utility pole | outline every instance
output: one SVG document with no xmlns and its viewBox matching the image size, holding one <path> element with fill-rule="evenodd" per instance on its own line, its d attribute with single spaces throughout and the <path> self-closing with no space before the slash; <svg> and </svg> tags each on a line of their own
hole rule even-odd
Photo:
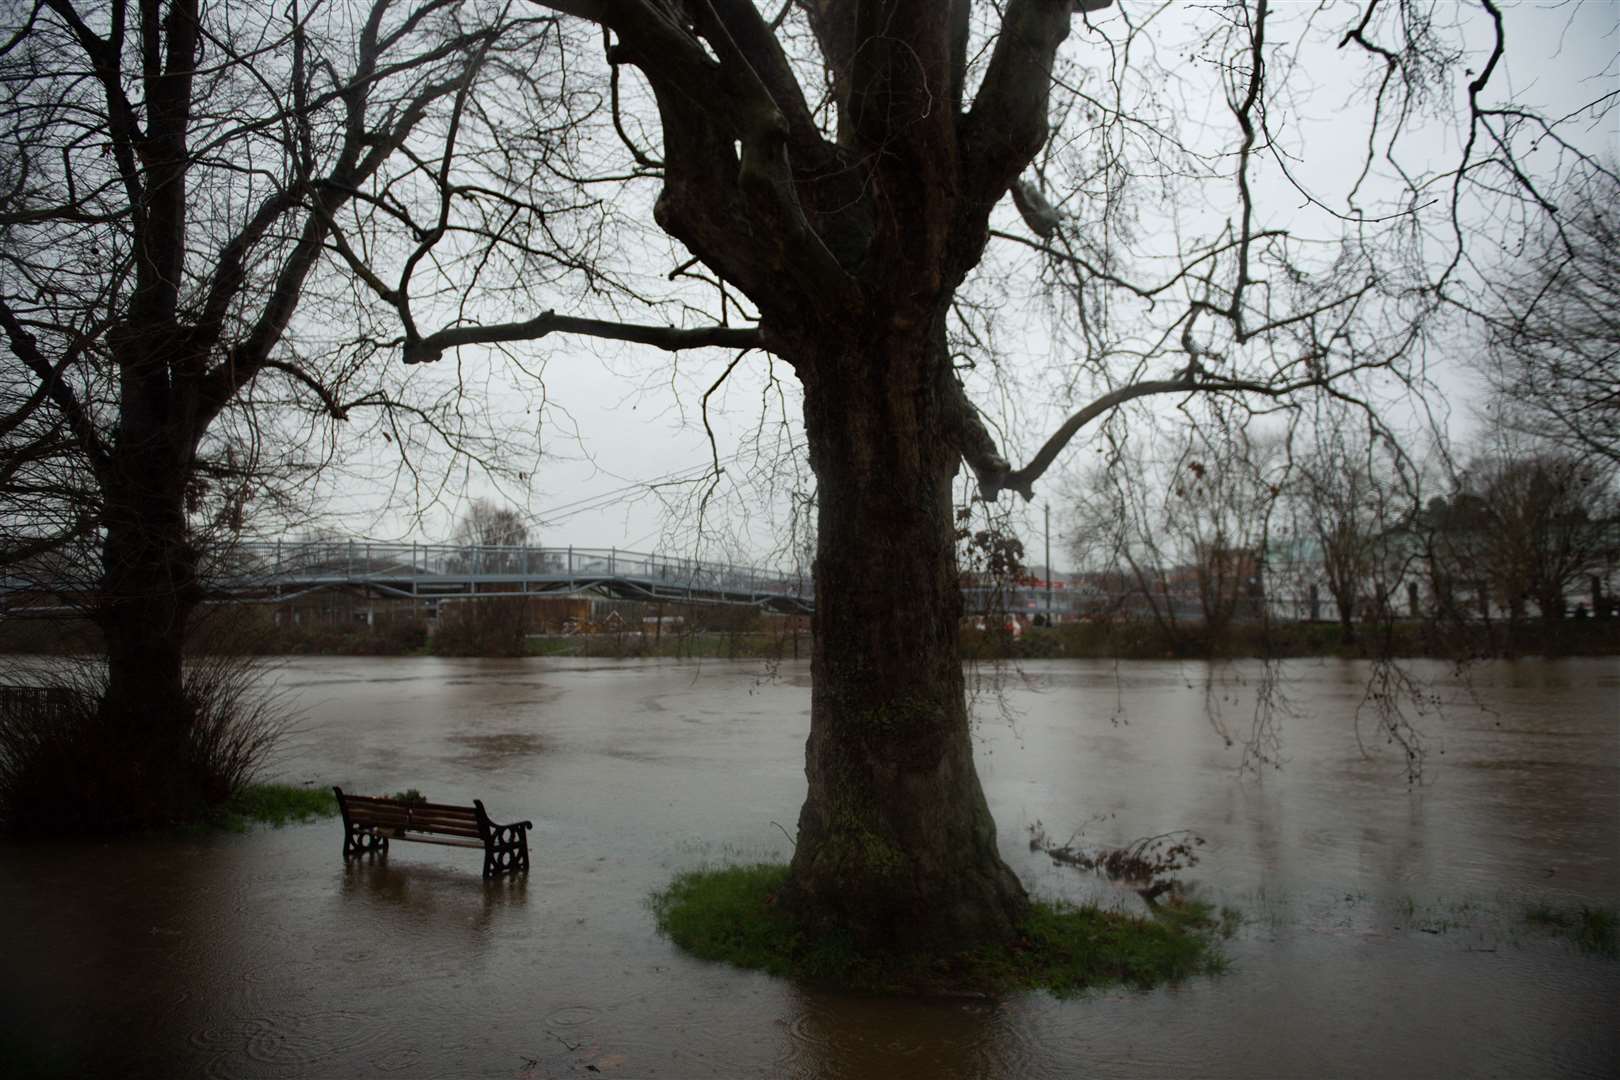
<svg viewBox="0 0 1620 1080">
<path fill-rule="evenodd" d="M 1046 624 L 1050 627 L 1054 623 L 1052 599 L 1053 601 L 1052 569 L 1050 547 L 1050 506 L 1049 501 L 1045 505 L 1045 573 L 1046 595 Z"/>
</svg>

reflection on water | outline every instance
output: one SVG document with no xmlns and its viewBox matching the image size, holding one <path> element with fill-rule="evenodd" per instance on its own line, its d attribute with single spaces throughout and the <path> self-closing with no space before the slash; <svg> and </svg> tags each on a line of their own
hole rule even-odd
<svg viewBox="0 0 1620 1080">
<path fill-rule="evenodd" d="M 322 659 L 293 661 L 279 676 L 308 712 L 281 765 L 283 778 L 373 793 L 416 787 L 436 801 L 484 799 L 496 819 L 533 819 L 528 879 L 484 883 L 478 852 L 401 842 L 385 857 L 344 863 L 336 821 L 235 836 L 0 847 L 0 947 L 13 975 L 0 988 L 0 1074 L 259 1077 L 346 1076 L 976 1077 L 1530 1074 L 1609 1076 L 1620 1066 L 1620 967 L 1525 928 L 1522 905 L 1620 902 L 1620 664 L 1610 661 L 1500 664 L 1474 670 L 1472 690 L 1437 681 L 1448 708 L 1424 722 L 1431 747 L 1424 783 L 1409 786 L 1398 752 L 1360 753 L 1352 720 L 1364 690 L 1365 667 L 1336 661 L 1292 664 L 1288 691 L 1304 713 L 1285 727 L 1286 768 L 1253 781 L 1238 777 L 1240 753 L 1211 732 L 1203 667 L 1177 664 L 1038 664 L 979 701 L 978 760 L 1007 860 L 1038 893 L 1134 902 L 1026 850 L 1030 823 L 1104 844 L 1187 826 L 1210 840 L 1195 877 L 1207 895 L 1245 911 L 1228 976 L 1147 992 L 1117 990 L 1063 1003 L 1038 994 L 998 1001 L 874 999 L 833 994 L 693 961 L 653 934 L 644 898 L 678 870 L 725 860 L 783 859 L 802 794 L 808 672 L 788 665 L 773 682 L 747 664 Z M 1213 698 L 1238 731 L 1254 693 L 1243 668 L 1226 669 Z"/>
<path fill-rule="evenodd" d="M 982 1000 L 916 1001 L 839 997 L 823 994 L 796 994 L 787 1028 L 791 1041 L 780 1063 L 780 1075 L 810 1078 L 860 1078 L 880 1075 L 915 1080 L 944 1076 L 1027 1076 L 1049 1071 L 1041 1048 L 1034 1044 L 1035 1031 L 1021 1020 L 1018 1009 L 999 1002 Z"/>
<path fill-rule="evenodd" d="M 481 889 L 469 889 L 466 873 L 430 865 L 389 865 L 388 853 L 376 853 L 345 860 L 340 899 L 355 909 L 340 917 L 386 919 L 397 929 L 412 926 L 430 934 L 437 932 L 437 924 L 467 927 L 475 941 L 481 941 L 497 913 L 523 906 L 527 898 L 528 882 L 526 876 L 516 875 L 480 881 Z M 410 850 L 404 842 L 399 843 L 400 850 Z"/>
</svg>

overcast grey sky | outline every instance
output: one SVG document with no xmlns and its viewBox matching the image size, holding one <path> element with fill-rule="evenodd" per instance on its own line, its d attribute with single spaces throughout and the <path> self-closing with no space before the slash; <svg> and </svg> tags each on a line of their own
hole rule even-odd
<svg viewBox="0 0 1620 1080">
<path fill-rule="evenodd" d="M 524 351 L 529 364 L 544 371 L 546 410 L 540 414 L 544 454 L 529 483 L 499 491 L 481 477 L 454 478 L 421 517 L 412 516 L 411 496 L 349 481 L 328 489 L 327 505 L 337 523 L 357 533 L 388 539 L 440 540 L 448 536 L 459 495 L 487 497 L 517 505 L 532 521 L 541 544 L 650 550 L 694 546 L 690 512 L 680 512 L 676 488 L 650 494 L 646 485 L 700 474 L 710 459 L 710 439 L 699 419 L 699 401 L 732 357 L 713 352 L 680 356 L 598 342 L 552 338 Z M 1620 0 L 1507 4 L 1507 68 L 1493 83 L 1498 100 L 1508 97 L 1560 117 L 1604 93 L 1620 90 L 1615 54 L 1620 43 Z M 782 543 L 784 508 L 768 508 L 770 483 L 734 486 L 749 459 L 736 453 L 759 435 L 763 402 L 775 402 L 762 356 L 746 359 L 709 403 L 716 448 L 729 471 L 720 488 L 741 499 L 714 504 L 708 552 L 763 553 Z M 1350 64 L 1357 58 L 1331 48 L 1313 47 L 1301 54 L 1299 123 L 1285 134 L 1301 157 L 1297 173 L 1313 190 L 1342 197 L 1365 138 L 1364 119 L 1342 109 Z M 998 408 L 1018 433 L 1009 457 L 1022 458 L 1062 420 L 1068 404 L 1035 392 Z M 1261 169 L 1262 212 L 1269 223 L 1304 231 L 1327 226 L 1272 170 Z M 1012 364 L 1031 371 L 1060 358 L 1072 344 L 1048 333 L 1033 314 L 1023 331 L 1002 336 Z M 1462 355 L 1444 358 L 1455 368 L 1435 372 L 1456 424 L 1464 426 L 1474 383 L 1461 367 Z M 1620 158 L 1620 133 L 1612 117 L 1601 124 L 1577 123 L 1573 128 L 1586 148 Z M 1206 102 L 1212 128 L 1230 122 L 1208 76 L 1192 71 L 1185 100 Z M 1429 118 L 1423 130 L 1436 158 L 1457 153 L 1459 133 L 1454 121 Z M 1316 3 L 1280 3 L 1274 40 L 1282 47 Z M 508 379 L 503 356 L 467 354 L 462 361 L 475 374 L 486 365 L 492 387 Z M 536 423 L 514 394 L 496 401 L 506 424 L 519 427 Z M 1186 35 L 1175 18 L 1198 16 L 1195 4 L 1165 16 L 1167 41 Z M 790 414 L 797 409 L 796 389 L 786 365 L 776 364 Z M 1322 4 L 1334 25 L 1343 25 L 1348 6 Z M 1061 485 L 1051 473 L 1038 494 L 1055 497 Z M 1071 42 L 1070 55 L 1088 64 L 1084 47 Z M 756 495 L 759 503 L 750 518 L 738 513 Z M 1067 454 L 1074 461 L 1085 452 L 1078 441 Z M 1008 230 L 1018 228 L 1010 208 L 1004 208 Z M 1460 71 L 1453 78 L 1459 99 L 1465 81 Z M 363 460 L 371 449 L 350 447 Z M 1484 47 L 1483 33 L 1469 39 Z"/>
</svg>

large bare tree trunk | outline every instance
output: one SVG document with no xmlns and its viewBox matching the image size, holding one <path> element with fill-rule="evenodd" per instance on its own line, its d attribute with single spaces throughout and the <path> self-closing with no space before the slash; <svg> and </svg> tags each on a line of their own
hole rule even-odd
<svg viewBox="0 0 1620 1080">
<path fill-rule="evenodd" d="M 114 805 L 106 811 L 133 824 L 146 825 L 192 817 L 205 804 L 229 793 L 204 791 L 205 779 L 195 767 L 188 745 L 192 716 L 183 688 L 183 648 L 188 621 L 202 596 L 197 580 L 197 554 L 188 538 L 184 498 L 191 444 L 169 416 L 161 379 L 142 380 L 131 370 L 124 380 L 119 444 L 112 454 L 105 491 L 102 581 L 95 617 L 107 641 L 108 689 L 101 706 L 109 748 L 123 759 L 117 771 L 103 780 Z"/>
<path fill-rule="evenodd" d="M 153 513 L 146 521 L 114 518 L 108 522 L 104 551 L 103 597 L 98 620 L 108 640 L 108 710 L 142 718 L 154 728 L 165 723 L 165 717 L 178 711 L 182 698 L 182 648 L 186 623 L 195 605 L 195 558 L 186 543 L 183 527 L 165 519 L 170 515 Z"/>
<path fill-rule="evenodd" d="M 929 436 L 944 426 L 942 380 L 952 377 L 940 353 L 931 350 L 925 325 L 888 326 L 819 356 L 805 385 L 809 445 L 818 483 L 819 511 L 811 732 L 806 747 L 808 795 L 800 816 L 788 903 L 812 925 L 838 928 L 869 944 L 911 948 L 927 945 L 965 946 L 1007 938 L 1027 906 L 1027 894 L 997 852 L 995 828 L 974 765 L 958 645 L 961 599 L 956 568 L 951 484 L 960 456 L 951 441 Z"/>
</svg>

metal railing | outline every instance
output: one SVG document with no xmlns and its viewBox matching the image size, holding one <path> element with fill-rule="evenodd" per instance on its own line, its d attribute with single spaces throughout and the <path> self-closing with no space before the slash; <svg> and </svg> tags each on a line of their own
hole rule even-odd
<svg viewBox="0 0 1620 1080">
<path fill-rule="evenodd" d="M 211 585 L 229 590 L 256 588 L 378 583 L 416 593 L 483 584 L 588 585 L 591 581 L 613 580 L 710 594 L 769 595 L 811 599 L 814 586 L 808 577 L 766 568 L 609 548 L 397 544 L 319 540 L 313 541 L 243 543 L 213 568 Z"/>
</svg>

